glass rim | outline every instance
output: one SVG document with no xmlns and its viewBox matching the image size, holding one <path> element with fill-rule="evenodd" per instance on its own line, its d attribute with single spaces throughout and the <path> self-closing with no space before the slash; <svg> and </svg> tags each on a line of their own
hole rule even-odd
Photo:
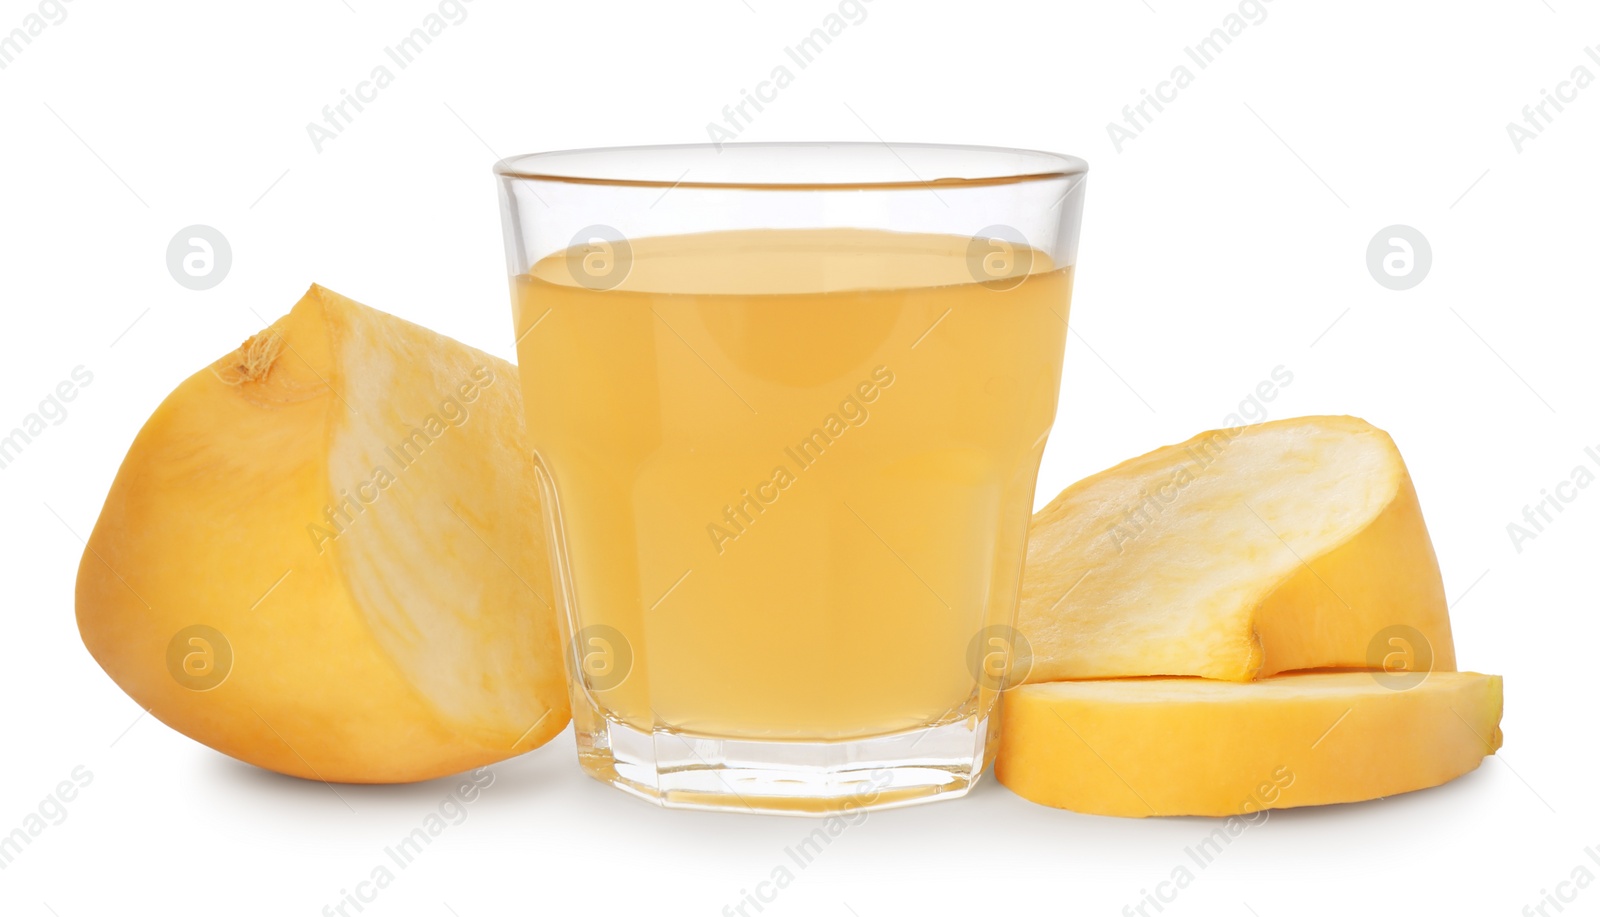
<svg viewBox="0 0 1600 917">
<path fill-rule="evenodd" d="M 869 141 L 769 142 L 665 144 L 583 148 L 507 156 L 494 164 L 494 173 L 501 178 L 554 183 L 651 188 L 737 189 L 782 191 L 936 189 L 991 186 L 1067 179 L 1086 175 L 1089 164 L 1079 157 L 1040 150 L 979 145 Z M 824 160 L 841 175 L 822 179 L 804 173 L 790 157 L 806 154 L 814 165 Z M 705 162 L 732 153 L 722 177 L 689 178 L 697 164 L 706 172 Z M 878 168 L 890 167 L 902 177 L 877 177 L 867 174 L 875 168 L 867 163 L 868 156 L 879 156 Z M 922 172 L 936 172 L 955 168 L 967 174 L 926 176 Z M 922 171 L 913 166 L 907 156 L 923 161 Z M 668 170 L 651 176 L 650 168 Z M 882 160 L 885 149 L 893 159 Z M 734 159 L 747 160 L 733 168 Z"/>
</svg>

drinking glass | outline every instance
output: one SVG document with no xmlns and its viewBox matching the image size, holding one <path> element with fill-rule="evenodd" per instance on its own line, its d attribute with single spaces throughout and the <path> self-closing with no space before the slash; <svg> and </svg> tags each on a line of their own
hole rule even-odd
<svg viewBox="0 0 1600 917">
<path fill-rule="evenodd" d="M 667 807 L 810 813 L 872 809 L 964 794 L 987 765 L 998 729 L 996 699 L 1029 656 L 1013 629 L 1038 464 L 1055 414 L 1086 171 L 1082 160 L 1045 152 L 966 146 L 866 143 L 785 143 L 664 146 L 535 153 L 497 163 L 520 374 L 552 563 L 581 764 L 593 777 Z"/>
</svg>

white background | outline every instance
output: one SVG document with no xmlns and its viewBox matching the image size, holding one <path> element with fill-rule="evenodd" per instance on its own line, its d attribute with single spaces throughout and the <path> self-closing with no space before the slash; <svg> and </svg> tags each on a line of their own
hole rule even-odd
<svg viewBox="0 0 1600 917">
<path fill-rule="evenodd" d="M 1600 446 L 1595 401 L 1598 85 L 1583 90 L 1519 153 L 1505 127 L 1582 64 L 1599 77 L 1600 14 L 1575 0 L 1326 4 L 1278 0 L 1203 72 L 1182 54 L 1238 7 L 1226 0 L 967 3 L 876 0 L 740 137 L 971 142 L 1073 152 L 1092 164 L 1062 404 L 1038 489 L 1041 504 L 1068 483 L 1135 453 L 1214 427 L 1279 364 L 1294 373 L 1270 414 L 1355 413 L 1391 431 L 1409 461 L 1443 566 L 1462 667 L 1506 676 L 1505 751 L 1453 785 L 1374 803 L 1280 813 L 1238 839 L 1165 914 L 1521 913 L 1600 848 L 1594 677 L 1600 486 L 1586 490 L 1519 552 L 1505 528 Z M 81 548 L 125 447 L 170 388 L 287 310 L 312 281 L 509 358 L 512 338 L 491 166 L 497 154 L 600 145 L 694 141 L 832 10 L 837 0 L 522 4 L 478 0 L 320 154 L 305 131 L 437 5 L 431 0 L 290 0 L 253 4 L 76 0 L 0 73 L 0 296 L 0 427 L 9 430 L 78 365 L 94 374 L 66 416 L 1 472 L 0 832 L 10 831 L 80 764 L 95 780 L 0 876 L 0 912 L 10 915 L 145 913 L 320 914 L 445 797 L 447 785 L 330 788 L 260 772 L 202 747 L 141 713 L 92 662 L 75 632 L 72 589 Z M 792 819 L 659 811 L 581 776 L 569 734 L 495 769 L 496 783 L 366 913 L 468 917 L 584 910 L 718 914 L 765 878 L 812 824 Z M 990 780 L 964 800 L 872 815 L 833 843 L 764 913 L 874 917 L 921 912 L 1121 913 L 1166 877 L 1213 824 L 1198 819 L 1124 820 L 1074 815 L 1028 804 Z M 169 238 L 196 222 L 218 227 L 233 245 L 232 272 L 205 293 L 180 288 L 164 265 Z M 1413 225 L 1432 242 L 1433 268 L 1419 287 L 1394 293 L 1369 276 L 1364 252 L 1380 227 Z M 1195 81 L 1119 153 L 1105 127 L 1182 62 Z M 0 33 L 22 24 L 38 0 L 3 0 Z M 1587 887 L 1568 912 L 1600 911 L 1600 887 Z"/>
</svg>

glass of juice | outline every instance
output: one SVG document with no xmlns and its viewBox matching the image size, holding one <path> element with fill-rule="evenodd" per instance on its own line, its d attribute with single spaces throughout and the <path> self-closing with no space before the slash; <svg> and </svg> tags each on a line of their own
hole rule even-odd
<svg viewBox="0 0 1600 917">
<path fill-rule="evenodd" d="M 963 795 L 986 767 L 998 729 L 996 699 L 1028 659 L 1013 624 L 1038 466 L 1055 415 L 1086 172 L 1081 159 L 1038 151 L 920 144 L 788 143 L 665 146 L 536 153 L 497 163 L 517 351 L 565 647 L 580 762 L 593 777 L 667 807 L 826 814 Z"/>
</svg>

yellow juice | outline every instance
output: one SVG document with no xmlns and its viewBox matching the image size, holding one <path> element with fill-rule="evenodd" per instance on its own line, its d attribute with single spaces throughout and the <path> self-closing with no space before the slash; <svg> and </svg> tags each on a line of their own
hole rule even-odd
<svg viewBox="0 0 1600 917">
<path fill-rule="evenodd" d="M 1010 623 L 1014 614 L 1037 467 L 1056 408 L 1072 273 L 1032 249 L 994 255 L 1024 266 L 1009 281 L 975 283 L 973 244 L 965 237 L 863 230 L 762 230 L 634 239 L 624 281 L 605 290 L 573 279 L 588 258 L 627 259 L 621 251 L 570 251 L 547 257 L 513 282 L 519 362 L 570 638 L 600 631 L 606 640 L 580 641 L 578 667 L 588 669 L 590 646 L 605 648 L 593 686 L 577 689 L 604 715 L 634 728 L 751 739 L 837 740 L 892 733 L 971 715 L 981 694 L 968 651 L 985 626 Z"/>
</svg>

